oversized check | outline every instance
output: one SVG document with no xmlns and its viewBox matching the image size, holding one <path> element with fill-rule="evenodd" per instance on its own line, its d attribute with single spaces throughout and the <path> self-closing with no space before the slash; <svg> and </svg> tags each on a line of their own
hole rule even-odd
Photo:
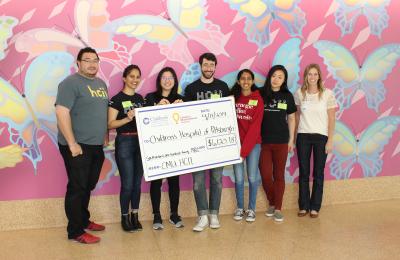
<svg viewBox="0 0 400 260">
<path fill-rule="evenodd" d="M 135 113 L 143 165 L 145 181 L 148 181 L 232 164 L 241 163 L 240 150 L 240 140 L 233 96 L 224 98 L 215 99 L 139 108 L 135 109 Z"/>
</svg>

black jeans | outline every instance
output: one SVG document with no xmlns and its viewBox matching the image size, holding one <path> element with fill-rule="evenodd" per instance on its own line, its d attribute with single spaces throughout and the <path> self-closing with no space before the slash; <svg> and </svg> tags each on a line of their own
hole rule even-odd
<svg viewBox="0 0 400 260">
<path fill-rule="evenodd" d="M 69 240 L 75 238 L 81 235 L 85 232 L 84 229 L 89 225 L 90 214 L 88 209 L 91 191 L 96 187 L 104 160 L 103 145 L 90 145 L 80 144 L 83 152 L 84 153 L 73 158 L 68 146 L 59 144 L 59 149 L 63 158 L 68 177 L 67 191 L 65 197 L 65 210 L 68 221 L 67 231 Z"/>
<path fill-rule="evenodd" d="M 121 135 L 117 135 L 115 143 L 115 156 L 120 176 L 121 181 L 120 198 L 120 202 L 121 214 L 129 214 L 129 205 L 131 205 L 131 209 L 139 209 L 140 198 L 141 194 L 141 184 L 143 173 L 143 168 L 142 163 L 139 143 L 138 136 Z"/>
<path fill-rule="evenodd" d="M 178 213 L 178 207 L 180 194 L 179 177 L 180 176 L 174 176 L 167 178 L 170 204 L 170 212 L 173 213 Z M 160 212 L 160 205 L 161 193 L 162 179 L 157 180 L 151 181 L 150 189 L 151 201 L 153 210 L 153 214 L 159 214 Z"/>
<path fill-rule="evenodd" d="M 324 177 L 324 171 L 327 155 L 325 152 L 325 147 L 328 137 L 320 134 L 308 134 L 298 133 L 296 144 L 299 168 L 299 197 L 298 202 L 300 210 L 312 210 L 319 211 L 321 207 L 323 193 Z M 310 167 L 311 151 L 313 154 L 313 184 L 312 193 L 310 199 L 310 190 L 309 185 Z"/>
</svg>

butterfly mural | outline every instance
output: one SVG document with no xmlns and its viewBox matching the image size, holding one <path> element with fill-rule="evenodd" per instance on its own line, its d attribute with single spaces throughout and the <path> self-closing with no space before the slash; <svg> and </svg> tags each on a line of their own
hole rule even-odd
<svg viewBox="0 0 400 260">
<path fill-rule="evenodd" d="M 335 131 L 333 139 L 334 146 L 333 151 L 334 157 L 330 165 L 331 175 L 338 179 L 345 179 L 350 178 L 351 169 L 352 169 L 357 161 L 360 165 L 364 175 L 364 177 L 376 177 L 382 170 L 383 161 L 380 157 L 386 144 L 387 144 L 396 130 L 397 130 L 400 123 L 400 116 L 388 116 L 377 120 L 368 127 L 361 135 L 359 139 L 355 138 L 353 132 L 342 122 L 338 121 L 336 122 Z"/>
<path fill-rule="evenodd" d="M 231 8 L 238 11 L 242 15 L 246 17 L 246 21 L 244 31 L 247 36 L 248 41 L 256 44 L 261 49 L 262 49 L 270 44 L 270 27 L 273 21 L 276 20 L 280 22 L 291 36 L 302 36 L 302 30 L 306 23 L 305 14 L 298 6 L 300 0 L 223 0 L 228 3 Z"/>
<path fill-rule="evenodd" d="M 122 34 L 128 37 L 132 37 L 152 43 L 158 43 L 160 49 L 160 53 L 165 56 L 168 60 L 179 62 L 187 68 L 194 61 L 188 47 L 189 40 L 193 40 L 204 46 L 210 51 L 217 55 L 222 54 L 228 56 L 224 48 L 231 35 L 224 35 L 218 26 L 205 19 L 206 13 L 206 1 L 202 0 L 169 0 L 167 3 L 165 16 L 145 15 L 134 15 L 122 17 L 111 22 L 105 27 L 108 31 L 118 35 Z"/>
<path fill-rule="evenodd" d="M 374 50 L 365 60 L 364 65 L 359 65 L 351 52 L 343 46 L 337 43 L 330 41 L 319 41 L 313 44 L 318 51 L 320 57 L 322 57 L 327 68 L 337 82 L 333 90 L 335 94 L 339 107 L 341 111 L 350 107 L 352 99 L 358 90 L 363 91 L 366 98 L 367 106 L 377 112 L 379 111 L 379 106 L 385 98 L 386 91 L 383 82 L 391 72 L 400 57 L 400 44 L 386 44 Z"/>
<path fill-rule="evenodd" d="M 24 93 L 20 93 L 6 80 L 0 78 L 0 122 L 7 124 L 11 143 L 27 149 L 24 154 L 32 163 L 36 172 L 37 163 L 43 159 L 40 150 L 37 136 L 40 129 L 46 132 L 54 144 L 57 144 L 56 137 L 57 130 L 54 106 L 58 83 L 70 74 L 70 69 L 75 59 L 70 54 L 63 52 L 49 52 L 41 55 L 32 61 L 26 73 L 25 82 Z"/>
<path fill-rule="evenodd" d="M 8 124 L 8 131 L 10 135 L 9 141 L 24 149 L 23 156 L 29 159 L 32 163 L 36 172 L 38 162 L 43 160 L 38 135 L 39 131 L 44 131 L 54 144 L 57 145 L 57 124 L 54 105 L 57 93 L 58 85 L 61 81 L 69 75 L 74 64 L 74 57 L 66 52 L 46 52 L 34 59 L 26 72 L 25 81 L 24 93 L 20 93 L 8 82 L 0 77 L 0 122 Z M 116 164 L 113 157 L 113 150 L 106 148 L 105 153 L 106 159 L 98 183 L 98 187 L 109 181 L 116 171 Z"/>
<path fill-rule="evenodd" d="M 23 160 L 23 154 L 26 150 L 16 144 L 11 144 L 13 145 L 9 145 L 2 147 L 0 147 L 0 169 L 2 169 L 8 167 L 13 167 L 18 163 L 22 162 Z"/>
<path fill-rule="evenodd" d="M 109 15 L 106 9 L 107 5 L 107 1 L 103 0 L 80 0 L 76 2 L 74 13 L 74 19 L 76 27 L 76 35 L 51 28 L 37 28 L 26 31 L 17 37 L 15 41 L 15 47 L 17 51 L 29 53 L 30 57 L 34 57 L 48 51 L 67 51 L 71 53 L 75 53 L 80 49 L 89 46 L 96 49 L 100 57 L 101 62 L 106 62 L 115 66 L 120 70 L 124 69 L 131 59 L 126 47 L 112 40 L 112 35 L 102 29 L 108 21 Z M 108 77 L 105 76 L 101 65 L 99 73 L 101 77 L 107 81 Z"/>
<path fill-rule="evenodd" d="M 389 17 L 386 8 L 389 4 L 391 0 L 336 0 L 338 7 L 334 14 L 335 20 L 336 25 L 340 27 L 342 36 L 352 33 L 356 22 L 361 15 L 365 16 L 368 22 L 370 29 L 371 34 L 378 36 L 380 38 L 383 30 L 388 27 Z"/>
<path fill-rule="evenodd" d="M 12 30 L 14 26 L 18 24 L 18 20 L 16 18 L 9 16 L 0 16 L 0 60 L 2 60 L 5 56 L 5 51 L 7 48 L 7 41 L 12 35 Z"/>
<path fill-rule="evenodd" d="M 105 158 L 96 188 L 97 190 L 101 189 L 104 185 L 110 182 L 111 178 L 118 175 L 118 171 L 117 166 L 115 159 L 115 141 L 116 133 L 117 132 L 113 131 L 109 133 L 110 142 L 109 142 L 108 146 L 104 147 L 103 149 L 105 156 Z"/>
<path fill-rule="evenodd" d="M 265 75 L 272 65 L 282 64 L 289 69 L 289 88 L 294 92 L 301 82 L 299 71 L 303 64 L 327 61 L 326 70 L 333 77 L 328 80 L 335 92 L 344 120 L 351 118 L 351 124 L 357 125 L 364 124 L 365 119 L 359 117 L 360 111 L 370 118 L 385 108 L 385 114 L 396 115 L 398 93 L 394 84 L 399 80 L 398 53 L 389 43 L 400 44 L 397 32 L 400 26 L 396 21 L 396 1 L 380 0 L 332 0 L 328 3 L 309 0 L 236 0 L 213 1 L 201 0 L 127 0 L 122 1 L 92 0 L 23 2 L 14 0 L 0 1 L 0 73 L 3 78 L 0 82 L 0 169 L 1 182 L 33 181 L 27 190 L 0 191 L 0 200 L 60 197 L 63 191 L 53 191 L 48 186 L 38 195 L 36 183 L 44 188 L 42 181 L 56 181 L 62 186 L 65 180 L 63 173 L 46 177 L 47 172 L 62 168 L 62 159 L 56 152 L 54 118 L 44 124 L 29 93 L 31 83 L 26 79 L 27 71 L 32 63 L 43 54 L 54 51 L 69 53 L 75 58 L 78 50 L 88 45 L 98 50 L 101 62 L 99 76 L 110 83 L 109 92 L 112 96 L 121 86 L 120 71 L 131 62 L 141 65 L 145 82 L 138 93 L 143 94 L 155 87 L 155 75 L 163 66 L 172 66 L 181 77 L 180 91 L 184 92 L 186 85 L 199 78 L 201 74 L 199 64 L 195 63 L 199 54 L 205 51 L 219 50 L 217 75 L 231 86 L 235 82 L 238 70 L 242 68 L 250 68 L 256 72 L 256 85 L 263 86 Z M 115 167 L 113 137 L 111 132 L 109 145 L 104 149 L 106 158 L 97 189 L 96 194 L 117 194 L 119 190 L 118 171 Z M 392 141 L 398 137 L 397 130 L 379 155 L 385 162 L 377 176 L 396 175 L 391 169 L 398 169 L 396 157 L 400 148 L 396 147 L 392 154 Z M 295 156 L 289 153 L 284 176 L 288 184 L 296 181 L 298 176 Z M 335 175 L 351 178 L 364 177 L 360 161 L 356 160 L 353 165 L 356 170 L 340 174 L 338 169 Z M 321 44 L 321 51 L 316 48 L 306 48 L 323 39 L 339 43 L 349 48 L 342 51 L 331 45 Z M 224 186 L 232 186 L 233 168 L 226 166 L 224 172 Z M 368 139 L 350 131 L 350 136 L 356 135 L 357 150 Z M 192 189 L 191 175 L 182 176 L 184 188 Z M 344 35 L 355 40 L 352 47 L 338 41 Z M 6 113 L 16 110 L 21 121 L 12 121 L 18 116 Z M 329 158 L 328 168 L 336 156 L 332 153 Z M 22 151 L 23 161 L 10 168 L 15 162 L 20 161 Z M 368 35 L 375 36 L 376 40 L 368 41 Z M 20 174 L 29 168 L 29 176 Z M 356 54 L 367 53 L 360 60 Z M 339 68 L 341 63 L 345 65 L 343 70 Z M 11 101 L 17 103 L 17 111 Z M 25 99 L 30 103 L 32 114 Z M 26 93 L 24 99 L 19 92 Z M 341 123 L 349 125 L 349 120 Z M 71 66 L 70 73 L 76 69 Z"/>
<path fill-rule="evenodd" d="M 294 183 L 295 179 L 299 176 L 298 171 L 295 171 L 292 175 L 289 170 L 291 164 L 291 160 L 294 155 L 294 152 L 292 151 L 288 153 L 288 155 L 285 166 L 285 183 Z"/>
</svg>

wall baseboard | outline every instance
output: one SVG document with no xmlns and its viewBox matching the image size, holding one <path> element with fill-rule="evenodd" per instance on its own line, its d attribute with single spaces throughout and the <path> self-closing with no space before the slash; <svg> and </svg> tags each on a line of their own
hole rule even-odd
<svg viewBox="0 0 400 260">
<path fill-rule="evenodd" d="M 64 210 L 64 198 L 58 198 L 54 199 L 27 200 L 17 201 L 0 201 L 0 208 L 1 216 L 0 221 L 0 231 L 26 229 L 58 227 L 66 226 L 67 223 Z M 394 176 L 390 177 L 384 177 L 329 181 L 325 181 L 323 205 L 329 205 L 349 203 L 356 203 L 370 201 L 396 199 L 400 199 L 400 176 Z M 119 195 L 107 195 L 105 196 L 96 196 L 92 197 L 90 207 L 92 215 L 92 219 L 102 223 L 115 223 L 120 221 Z M 180 201 L 179 212 L 182 217 L 194 217 L 197 215 L 193 193 L 190 191 L 181 192 Z M 235 192 L 233 188 L 223 190 L 220 210 L 220 214 L 232 214 L 236 206 Z M 287 184 L 285 192 L 283 210 L 297 208 L 298 188 L 298 184 Z M 141 220 L 152 220 L 152 212 L 149 193 L 143 193 L 141 199 L 140 210 Z M 265 193 L 260 186 L 257 199 L 257 211 L 264 211 L 267 205 Z M 169 203 L 167 193 L 162 193 L 161 210 L 163 218 L 169 217 Z M 247 193 L 244 201 L 248 201 Z"/>
</svg>

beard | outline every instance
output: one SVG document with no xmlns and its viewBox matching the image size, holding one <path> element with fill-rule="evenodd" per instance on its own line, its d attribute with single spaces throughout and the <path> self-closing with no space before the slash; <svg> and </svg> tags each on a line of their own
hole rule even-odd
<svg viewBox="0 0 400 260">
<path fill-rule="evenodd" d="M 215 71 L 211 72 L 205 72 L 203 71 L 201 72 L 203 77 L 207 79 L 211 79 L 214 75 Z"/>
</svg>

